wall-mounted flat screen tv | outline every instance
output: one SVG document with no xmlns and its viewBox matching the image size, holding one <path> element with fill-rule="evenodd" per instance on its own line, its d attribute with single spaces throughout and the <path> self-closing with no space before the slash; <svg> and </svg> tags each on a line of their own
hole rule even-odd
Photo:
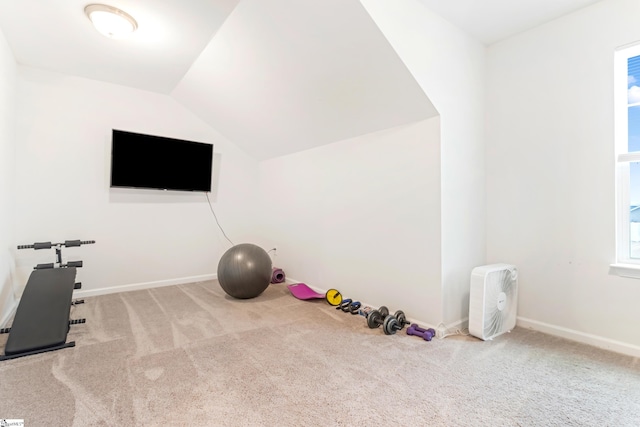
<svg viewBox="0 0 640 427">
<path fill-rule="evenodd" d="M 213 144 L 136 133 L 113 129 L 112 134 L 111 167 L 111 187 L 152 189 L 211 192 L 213 149 Z"/>
</svg>

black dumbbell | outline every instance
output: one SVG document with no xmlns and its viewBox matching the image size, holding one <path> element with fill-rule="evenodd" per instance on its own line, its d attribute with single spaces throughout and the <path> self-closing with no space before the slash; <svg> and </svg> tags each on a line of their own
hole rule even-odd
<svg viewBox="0 0 640 427">
<path fill-rule="evenodd" d="M 435 338 L 436 332 L 433 328 L 425 329 L 420 327 L 416 324 L 412 324 L 407 330 L 407 335 L 413 335 L 418 336 L 422 338 L 427 341 L 431 341 L 434 336 Z"/>
<path fill-rule="evenodd" d="M 367 324 L 369 328 L 374 329 L 384 324 L 385 318 L 389 316 L 389 309 L 385 306 L 381 306 L 378 310 L 374 310 L 368 313 L 367 318 Z"/>
<path fill-rule="evenodd" d="M 399 310 L 392 315 L 386 317 L 383 324 L 383 330 L 386 335 L 391 335 L 404 328 L 404 326 L 410 323 L 406 320 L 406 316 L 404 312 Z"/>
</svg>

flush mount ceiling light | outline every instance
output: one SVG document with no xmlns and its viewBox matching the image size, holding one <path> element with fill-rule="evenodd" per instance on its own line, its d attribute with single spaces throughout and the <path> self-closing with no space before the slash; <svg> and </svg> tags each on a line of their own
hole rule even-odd
<svg viewBox="0 0 640 427">
<path fill-rule="evenodd" d="M 111 38 L 120 38 L 128 35 L 137 29 L 137 23 L 134 18 L 125 12 L 117 8 L 111 6 L 100 4 L 89 4 L 84 10 L 86 15 L 90 19 L 97 30 L 104 35 Z"/>
</svg>

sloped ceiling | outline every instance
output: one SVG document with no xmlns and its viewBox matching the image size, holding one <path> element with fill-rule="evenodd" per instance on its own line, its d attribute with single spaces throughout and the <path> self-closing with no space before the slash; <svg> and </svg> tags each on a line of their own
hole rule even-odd
<svg viewBox="0 0 640 427">
<path fill-rule="evenodd" d="M 108 0 L 108 4 L 123 9 L 137 19 L 140 28 L 127 40 L 111 40 L 96 32 L 82 11 L 91 0 L 0 0 L 0 27 L 19 64 L 171 95 L 250 154 L 261 159 L 282 155 L 430 117 L 438 113 L 378 29 L 358 0 Z M 484 42 L 489 43 L 592 3 L 597 0 L 459 0 L 453 1 L 417 0 Z"/>
<path fill-rule="evenodd" d="M 172 93 L 174 97 L 248 152 L 261 159 L 278 156 L 435 116 L 437 112 L 427 97 L 358 0 L 242 0 Z"/>
</svg>

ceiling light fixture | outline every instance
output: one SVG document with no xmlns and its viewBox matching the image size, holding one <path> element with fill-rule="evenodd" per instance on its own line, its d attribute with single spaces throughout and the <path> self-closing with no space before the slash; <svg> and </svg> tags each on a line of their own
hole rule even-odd
<svg viewBox="0 0 640 427">
<path fill-rule="evenodd" d="M 137 29 L 137 23 L 134 18 L 125 12 L 117 8 L 111 6 L 100 4 L 91 4 L 86 6 L 84 10 L 86 15 L 92 22 L 95 28 L 102 34 L 111 38 L 120 38 L 128 35 Z"/>
</svg>

